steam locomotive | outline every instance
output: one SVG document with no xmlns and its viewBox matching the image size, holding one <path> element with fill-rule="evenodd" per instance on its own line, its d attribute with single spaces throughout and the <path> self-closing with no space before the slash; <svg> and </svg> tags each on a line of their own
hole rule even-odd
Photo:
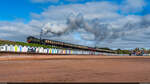
<svg viewBox="0 0 150 84">
<path fill-rule="evenodd" d="M 61 48 L 69 49 L 82 50 L 90 51 L 97 52 L 111 53 L 116 53 L 113 51 L 109 50 L 105 50 L 97 48 L 90 47 L 86 46 L 79 45 L 68 43 L 51 40 L 45 39 L 39 39 L 32 36 L 28 36 L 30 37 L 27 37 L 27 42 L 29 43 L 33 43 L 45 45 L 58 47 Z"/>
</svg>

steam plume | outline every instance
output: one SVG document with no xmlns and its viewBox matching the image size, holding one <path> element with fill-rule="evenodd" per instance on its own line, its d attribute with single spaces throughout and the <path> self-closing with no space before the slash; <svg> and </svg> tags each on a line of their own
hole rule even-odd
<svg viewBox="0 0 150 84">
<path fill-rule="evenodd" d="M 108 42 L 112 42 L 116 39 L 124 36 L 128 33 L 128 31 L 138 30 L 142 28 L 148 28 L 150 25 L 149 26 L 150 21 L 146 20 L 147 16 L 141 18 L 139 22 L 133 23 L 128 22 L 123 25 L 123 26 L 119 28 L 115 28 L 110 24 L 101 22 L 101 21 L 98 20 L 100 19 L 86 20 L 85 20 L 82 14 L 78 14 L 77 16 L 72 16 L 68 17 L 67 22 L 66 20 L 66 24 L 57 24 L 49 23 L 45 24 L 43 28 L 42 29 L 43 33 L 41 34 L 45 35 L 49 33 L 49 36 L 57 36 L 55 37 L 60 36 L 66 34 L 68 34 L 72 32 L 76 31 L 80 33 L 84 33 L 81 31 L 77 31 L 80 30 L 84 30 L 84 32 L 89 33 L 93 35 L 94 35 L 94 39 L 92 40 L 95 44 L 95 45 L 103 41 L 107 40 Z M 84 38 L 82 39 L 87 40 L 89 39 L 85 39 Z"/>
</svg>

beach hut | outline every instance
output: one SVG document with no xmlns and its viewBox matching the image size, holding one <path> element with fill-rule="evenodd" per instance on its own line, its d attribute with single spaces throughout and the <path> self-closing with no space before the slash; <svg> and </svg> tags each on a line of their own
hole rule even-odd
<svg viewBox="0 0 150 84">
<path fill-rule="evenodd" d="M 22 48 L 22 52 L 27 52 L 28 51 L 28 47 L 27 46 L 23 46 Z"/>
<path fill-rule="evenodd" d="M 47 50 L 47 54 L 51 53 L 50 52 L 48 47 Z"/>
<path fill-rule="evenodd" d="M 20 45 L 17 47 L 19 47 L 18 52 L 22 52 L 23 51 L 22 48 L 24 48 Z"/>
<path fill-rule="evenodd" d="M 66 54 L 66 50 L 63 50 L 63 54 Z"/>
<path fill-rule="evenodd" d="M 72 50 L 70 50 L 70 54 L 72 54 Z"/>
<path fill-rule="evenodd" d="M 81 52 L 84 54 L 85 54 L 85 51 Z"/>
<path fill-rule="evenodd" d="M 6 48 L 7 50 L 5 51 L 10 52 L 11 50 L 10 45 L 5 46 L 8 48 Z"/>
<path fill-rule="evenodd" d="M 59 54 L 59 49 L 55 49 L 57 50 L 57 54 Z"/>
<path fill-rule="evenodd" d="M 32 51 L 32 52 L 36 53 L 36 48 L 38 47 L 31 47 Z"/>
<path fill-rule="evenodd" d="M 44 48 L 44 52 L 45 54 L 48 53 L 46 48 L 45 50 Z"/>
<path fill-rule="evenodd" d="M 71 50 L 71 53 L 74 54 L 74 50 Z"/>
<path fill-rule="evenodd" d="M 79 54 L 79 51 L 77 49 L 76 54 Z"/>
<path fill-rule="evenodd" d="M 82 54 L 82 51 L 80 51 L 80 54 Z"/>
<path fill-rule="evenodd" d="M 3 45 L 5 46 L 5 51 L 9 50 L 8 49 L 7 50 L 8 46 L 7 44 Z"/>
<path fill-rule="evenodd" d="M 61 48 L 60 53 L 63 54 L 63 49 L 62 50 Z"/>
<path fill-rule="evenodd" d="M 66 54 L 69 54 L 69 50 L 66 50 Z"/>
<path fill-rule="evenodd" d="M 52 48 L 52 54 L 55 54 L 55 50 L 56 49 Z"/>
<path fill-rule="evenodd" d="M 86 52 L 88 51 L 84 51 L 84 54 L 88 53 Z"/>
<path fill-rule="evenodd" d="M 53 54 L 56 54 L 56 49 L 54 47 L 53 52 Z"/>
<path fill-rule="evenodd" d="M 67 54 L 67 50 L 65 50 L 64 53 Z"/>
<path fill-rule="evenodd" d="M 49 52 L 51 55 L 52 53 L 52 49 L 50 47 Z"/>
<path fill-rule="evenodd" d="M 58 54 L 62 54 L 62 49 L 59 49 L 58 52 Z"/>
<path fill-rule="evenodd" d="M 15 45 L 14 48 L 14 52 L 18 52 L 19 50 L 17 49 L 19 49 L 18 45 Z"/>
<path fill-rule="evenodd" d="M 60 54 L 61 54 L 61 49 L 56 49 L 58 50 L 57 53 Z"/>
<path fill-rule="evenodd" d="M 58 54 L 59 52 L 57 48 L 55 48 L 55 53 Z"/>
<path fill-rule="evenodd" d="M 82 53 L 83 55 L 85 51 L 82 51 Z"/>
<path fill-rule="evenodd" d="M 68 50 L 68 54 L 70 54 L 70 50 Z"/>
<path fill-rule="evenodd" d="M 74 54 L 77 54 L 77 51 L 75 49 Z"/>
<path fill-rule="evenodd" d="M 68 50 L 67 51 L 66 49 L 65 54 L 68 54 Z"/>
<path fill-rule="evenodd" d="M 80 54 L 80 51 L 78 51 L 78 54 Z"/>
<path fill-rule="evenodd" d="M 82 54 L 81 50 L 80 52 L 79 50 L 79 54 Z"/>
<path fill-rule="evenodd" d="M 52 47 L 51 52 L 51 54 L 54 54 L 54 49 Z"/>
<path fill-rule="evenodd" d="M 36 47 L 32 47 L 28 46 L 28 52 L 35 53 L 36 51 Z"/>
<path fill-rule="evenodd" d="M 14 45 L 9 45 L 10 47 L 10 51 L 13 52 L 14 52 Z"/>
<path fill-rule="evenodd" d="M 55 54 L 57 54 L 57 49 L 55 47 Z"/>
<path fill-rule="evenodd" d="M 58 49 L 55 49 L 55 53 L 58 54 Z"/>
<path fill-rule="evenodd" d="M 31 52 L 31 47 L 29 46 L 27 46 L 27 52 Z"/>
<path fill-rule="evenodd" d="M 0 46 L 0 51 L 6 51 L 6 47 L 3 45 Z"/>
<path fill-rule="evenodd" d="M 68 50 L 68 54 L 71 54 L 71 50 Z"/>
<path fill-rule="evenodd" d="M 40 51 L 39 49 L 40 53 L 44 53 L 44 48 L 42 47 L 40 47 Z"/>
<path fill-rule="evenodd" d="M 75 49 L 73 52 L 75 54 L 77 54 Z"/>
<path fill-rule="evenodd" d="M 39 53 L 40 51 L 40 47 L 37 47 L 36 49 L 36 53 Z"/>
<path fill-rule="evenodd" d="M 49 48 L 49 54 L 52 54 L 52 50 L 53 49 Z"/>
<path fill-rule="evenodd" d="M 8 45 L 6 44 L 3 46 L 5 47 L 5 51 L 8 51 Z"/>
</svg>

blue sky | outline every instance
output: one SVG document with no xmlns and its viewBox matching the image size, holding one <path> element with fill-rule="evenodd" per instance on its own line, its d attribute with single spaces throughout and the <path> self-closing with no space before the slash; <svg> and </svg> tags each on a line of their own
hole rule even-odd
<svg viewBox="0 0 150 84">
<path fill-rule="evenodd" d="M 38 13 L 38 14 L 40 13 L 46 8 L 51 5 L 59 5 L 66 4 L 64 5 L 71 4 L 76 4 L 81 3 L 79 4 L 84 4 L 88 2 L 90 2 L 97 1 L 95 2 L 103 1 L 107 1 L 112 2 L 118 4 L 119 4 L 124 0 L 79 0 L 71 2 L 63 0 L 61 0 L 56 3 L 57 2 L 53 2 L 45 3 L 47 2 L 39 3 L 41 2 L 32 3 L 32 1 L 30 0 L 1 0 L 0 7 L 0 20 L 3 21 L 12 21 L 16 19 L 22 19 L 26 21 L 30 21 L 31 19 L 31 15 L 29 15 L 33 12 L 34 13 Z M 141 14 L 142 16 L 142 13 L 149 13 L 150 11 L 149 7 L 150 9 L 150 3 L 148 3 L 149 2 L 150 2 L 149 0 L 147 0 L 147 3 L 148 5 L 144 8 L 147 10 L 143 12 L 143 10 L 141 13 L 141 11 L 137 13 L 134 14 Z M 132 14 L 131 12 L 130 14 Z"/>
<path fill-rule="evenodd" d="M 130 48 L 141 47 L 150 48 L 149 44 L 150 40 L 149 41 L 150 27 L 150 0 L 1 0 L 0 7 L 0 39 L 12 40 L 19 41 L 26 41 L 26 36 L 32 35 L 38 37 L 41 30 L 48 33 L 45 34 L 45 38 L 56 40 L 64 41 L 84 45 L 91 46 L 96 45 L 100 47 L 119 48 Z M 104 24 L 108 26 L 103 27 Z M 70 23 L 67 23 L 69 19 Z"/>
<path fill-rule="evenodd" d="M 0 7 L 0 20 L 3 21 L 1 20 L 7 21 L 11 21 L 17 19 L 23 19 L 27 21 L 31 20 L 30 14 L 31 12 L 38 13 L 42 12 L 44 7 L 45 8 L 48 6 L 45 4 L 34 4 L 32 3 L 28 0 L 1 0 Z"/>
</svg>

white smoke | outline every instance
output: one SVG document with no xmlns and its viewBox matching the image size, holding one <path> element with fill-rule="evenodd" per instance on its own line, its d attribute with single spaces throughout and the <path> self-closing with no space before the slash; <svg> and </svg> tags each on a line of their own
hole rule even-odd
<svg viewBox="0 0 150 84">
<path fill-rule="evenodd" d="M 54 23 L 56 24 L 52 23 L 48 22 L 49 23 L 46 23 L 42 29 L 43 33 L 46 34 L 50 32 L 50 33 L 54 34 L 58 34 L 65 33 L 63 32 L 67 30 L 67 25 L 63 24 L 58 24 Z"/>
<path fill-rule="evenodd" d="M 138 30 L 142 28 L 146 28 L 148 27 L 150 22 L 150 21 L 146 19 L 148 18 L 146 16 L 141 18 L 140 21 L 132 23 L 132 22 L 123 23 L 125 24 L 119 27 L 121 28 L 116 28 L 111 24 L 105 23 L 101 21 L 98 19 L 89 20 L 85 20 L 82 14 L 78 14 L 77 16 L 73 16 L 69 17 L 68 18 L 65 24 L 57 24 L 49 23 L 45 24 L 43 28 L 42 29 L 44 35 L 49 34 L 47 33 L 51 33 L 50 36 L 60 36 L 62 35 L 71 33 L 75 31 L 80 33 L 81 35 L 81 36 L 85 36 L 85 39 L 84 37 L 81 39 L 92 41 L 96 44 L 97 44 L 103 41 L 113 42 L 116 39 L 126 36 L 130 31 L 134 31 Z M 87 34 L 92 35 L 91 38 L 95 37 L 93 38 L 95 39 L 88 39 L 87 35 L 86 37 L 85 35 Z M 83 35 L 83 33 L 87 33 L 85 34 Z"/>
</svg>

